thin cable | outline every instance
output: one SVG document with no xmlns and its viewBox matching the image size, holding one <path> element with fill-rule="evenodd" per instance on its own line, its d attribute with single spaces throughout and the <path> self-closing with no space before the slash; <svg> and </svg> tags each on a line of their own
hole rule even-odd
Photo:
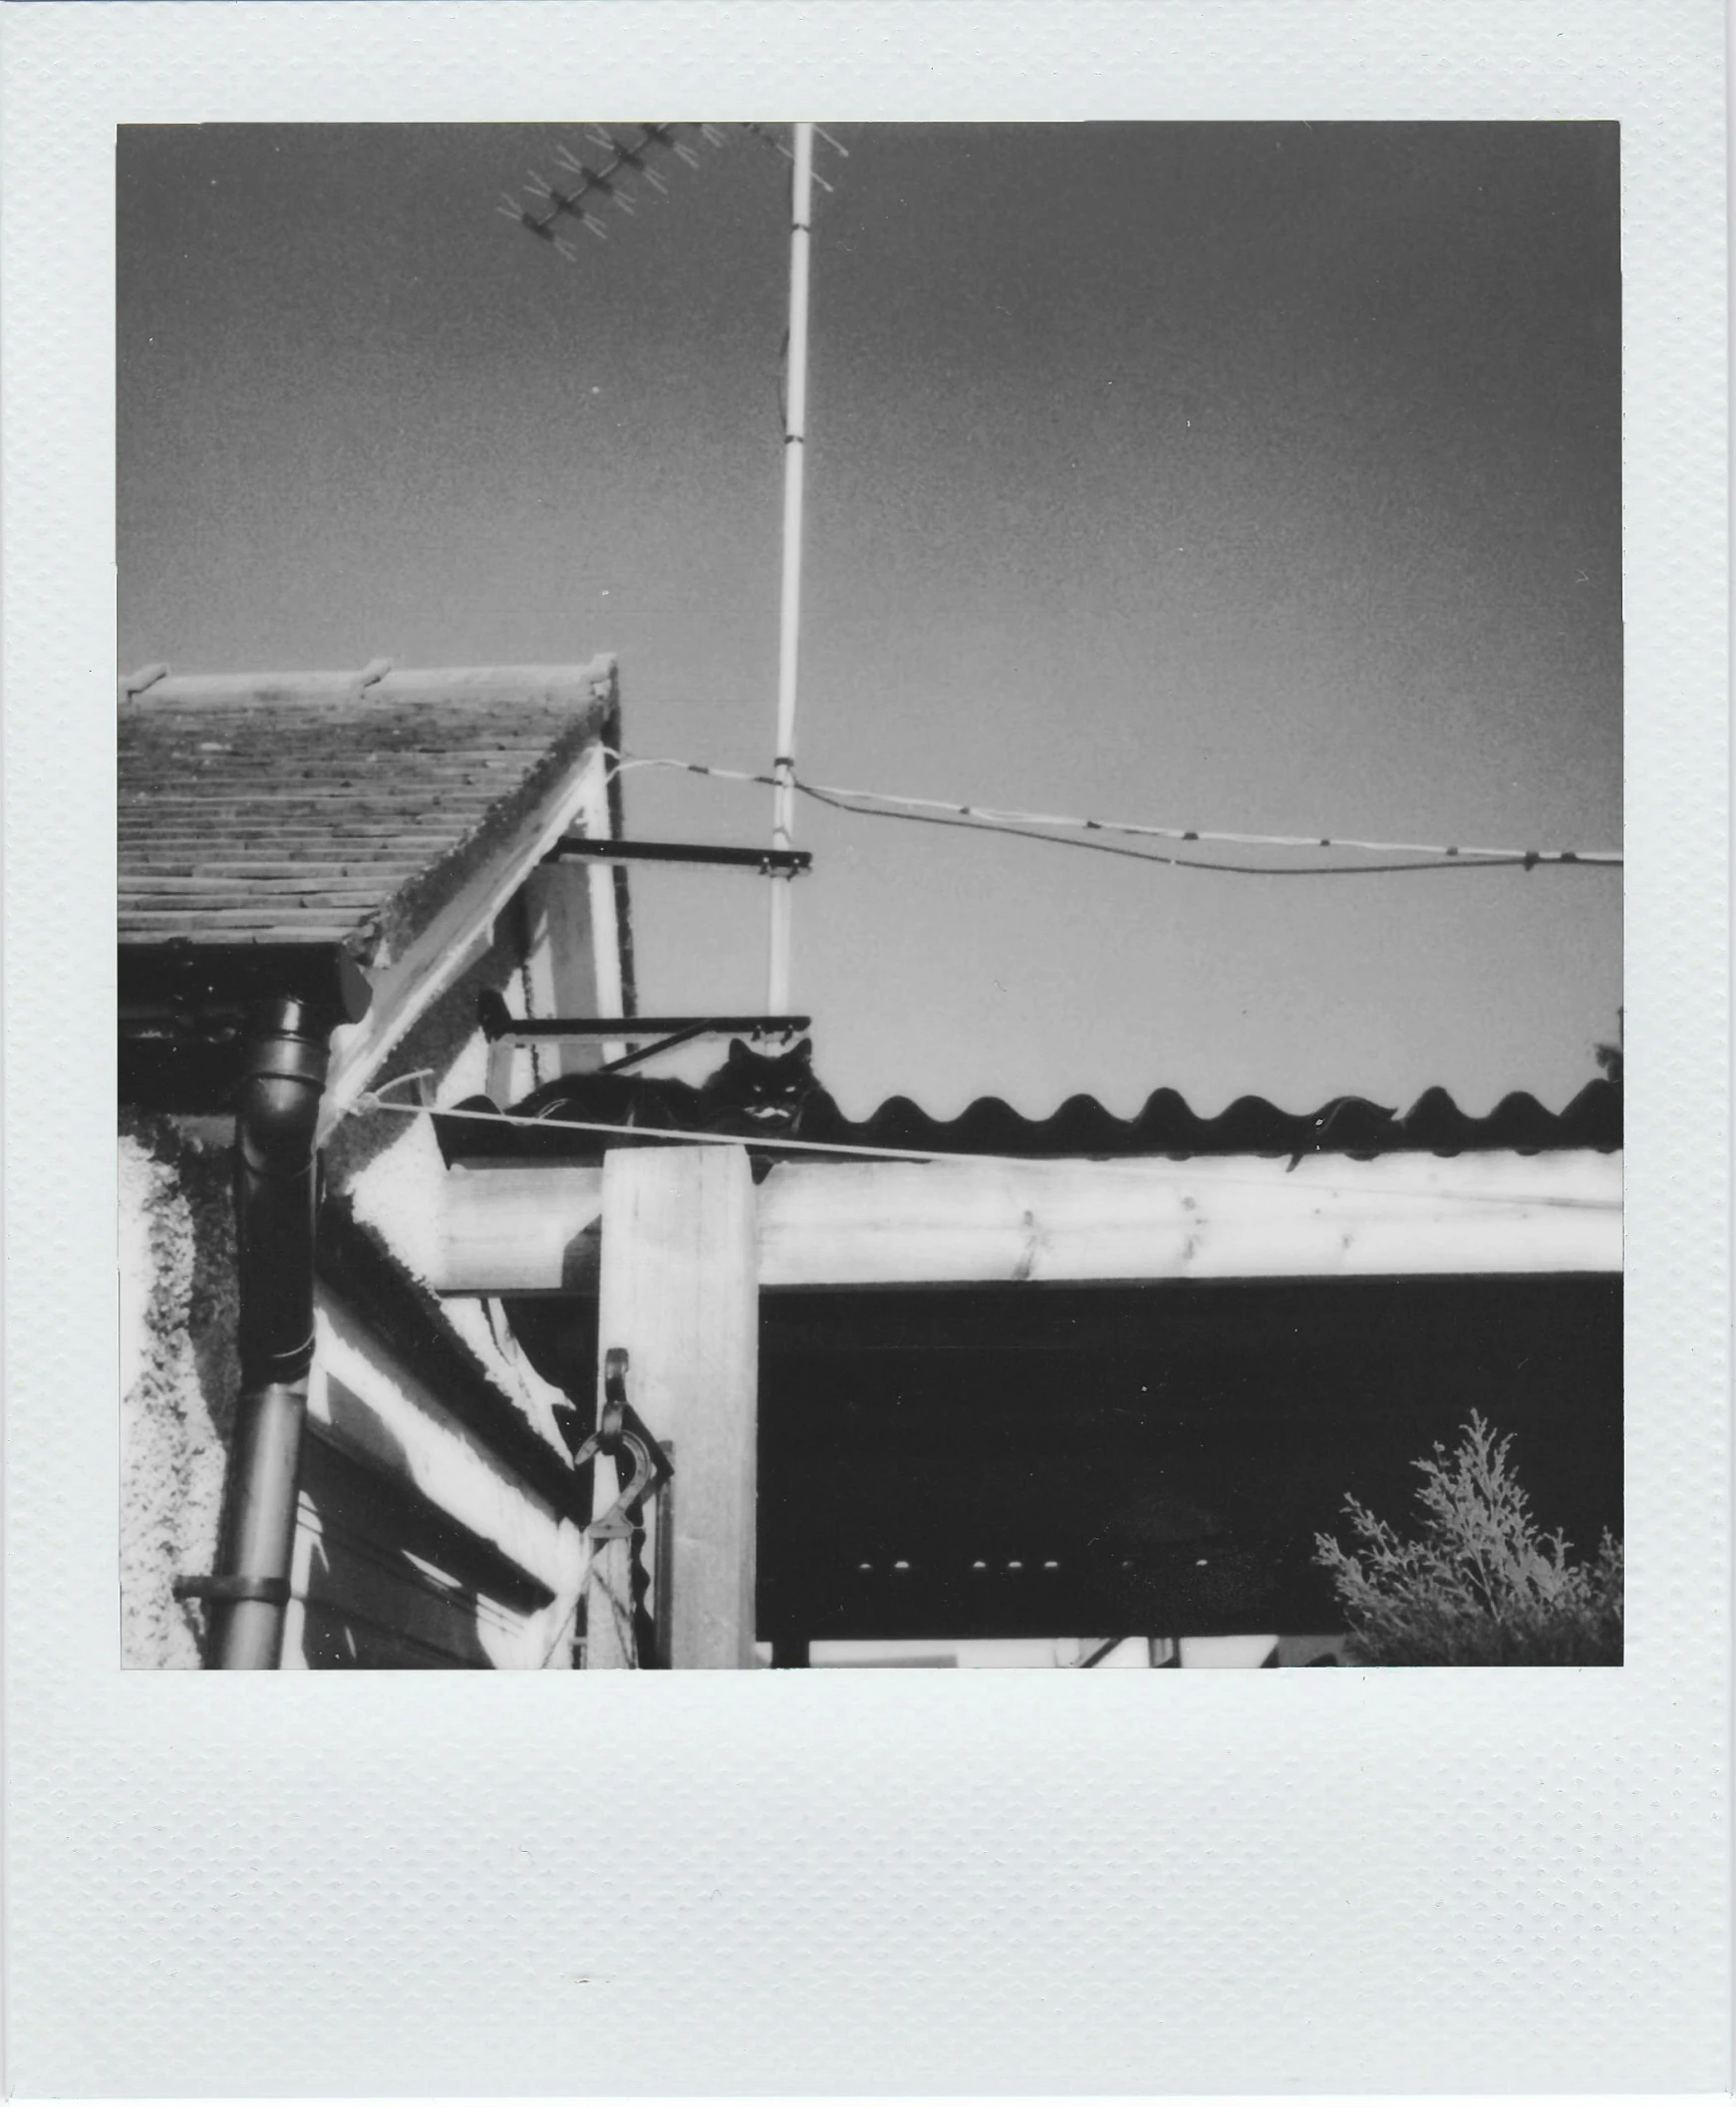
<svg viewBox="0 0 1736 2107">
<path fill-rule="evenodd" d="M 1499 864 L 1622 867 L 1623 852 L 1606 850 L 1536 850 L 1369 840 L 1347 837 L 1273 835 L 1242 831 L 1189 828 L 965 804 L 797 780 L 796 788 L 813 798 L 843 800 L 843 808 L 875 816 L 896 816 L 906 812 L 929 812 L 996 828 L 1009 824 L 1037 828 L 1061 828 L 1079 832 L 1108 832 L 1174 841 L 1296 849 L 1335 849 L 1360 853 L 1437 859 L 1444 863 L 1489 862 Z M 660 767 L 748 784 L 773 785 L 773 776 L 665 757 L 644 757 L 605 748 L 620 772 L 633 767 Z M 1231 870 L 1236 866 L 1178 860 L 1185 867 Z M 1406 869 L 1428 866 L 1407 862 L 1393 868 Z M 1055 836 L 1045 833 L 1033 837 L 1051 841 Z"/>
<path fill-rule="evenodd" d="M 902 820 L 976 832 L 1001 834 L 1061 847 L 1089 851 L 1170 867 L 1260 877 L 1359 876 L 1442 870 L 1457 871 L 1509 868 L 1528 860 L 1522 856 L 1465 858 L 1353 864 L 1290 865 L 1247 865 L 1210 859 L 1183 857 L 1106 842 L 1044 832 L 996 820 L 957 817 L 941 813 L 859 806 L 799 781 L 794 785 L 800 793 L 832 808 L 865 817 Z"/>
</svg>

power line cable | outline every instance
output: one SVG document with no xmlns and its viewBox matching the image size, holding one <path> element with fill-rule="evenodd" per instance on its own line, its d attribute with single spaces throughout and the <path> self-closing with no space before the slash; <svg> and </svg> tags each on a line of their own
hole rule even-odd
<svg viewBox="0 0 1736 2107">
<path fill-rule="evenodd" d="M 1088 848 L 1172 866 L 1260 876 L 1382 874 L 1439 868 L 1516 867 L 1622 867 L 1621 851 L 1561 849 L 1531 850 L 1188 828 L 976 805 L 813 783 L 797 777 L 794 787 L 807 798 L 867 817 L 925 819 L 938 824 L 963 824 L 978 831 L 1009 833 L 1065 847 Z M 1289 866 L 1240 864 L 1125 849 L 1046 830 L 1065 829 L 1078 834 L 1112 833 L 1171 841 L 1291 849 L 1335 850 L 1407 858 L 1402 862 Z M 619 771 L 644 766 L 666 768 L 735 782 L 776 787 L 773 776 L 667 757 L 647 757 L 607 749 Z"/>
<path fill-rule="evenodd" d="M 1242 864 L 1214 859 L 1184 857 L 1102 841 L 1047 832 L 999 821 L 901 809 L 883 809 L 853 804 L 797 780 L 797 792 L 829 807 L 864 817 L 894 819 L 982 833 L 995 833 L 1056 846 L 1111 855 L 1148 864 L 1221 873 L 1265 877 L 1360 876 L 1443 870 L 1456 871 L 1509 868 L 1527 861 L 1523 856 L 1422 860 L 1352 864 L 1285 865 Z"/>
</svg>

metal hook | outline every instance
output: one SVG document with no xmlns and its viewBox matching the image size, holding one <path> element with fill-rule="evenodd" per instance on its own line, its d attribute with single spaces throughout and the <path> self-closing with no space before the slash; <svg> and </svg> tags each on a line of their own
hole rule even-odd
<svg viewBox="0 0 1736 2107">
<path fill-rule="evenodd" d="M 575 1470 L 601 1452 L 616 1460 L 625 1452 L 633 1467 L 610 1509 L 585 1531 L 592 1542 L 629 1537 L 637 1526 L 636 1511 L 646 1496 L 673 1474 L 667 1453 L 640 1421 L 627 1396 L 628 1351 L 611 1347 L 604 1355 L 604 1394 L 597 1428 L 574 1455 Z"/>
</svg>

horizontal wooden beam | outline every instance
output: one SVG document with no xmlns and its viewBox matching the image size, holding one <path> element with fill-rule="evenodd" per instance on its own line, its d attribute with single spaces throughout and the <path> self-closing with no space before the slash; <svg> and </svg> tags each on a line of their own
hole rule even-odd
<svg viewBox="0 0 1736 2107">
<path fill-rule="evenodd" d="M 1490 1151 L 1445 1158 L 1406 1151 L 1364 1162 L 1320 1154 L 1295 1165 L 1266 1157 L 899 1163 L 779 1163 L 758 1188 L 758 1280 L 764 1288 L 1535 1273 L 1621 1272 L 1621 1156 L 1591 1150 L 1523 1155 Z M 598 1168 L 545 1164 L 459 1167 L 446 1173 L 441 1293 L 462 1295 L 595 1293 L 603 1179 Z"/>
</svg>

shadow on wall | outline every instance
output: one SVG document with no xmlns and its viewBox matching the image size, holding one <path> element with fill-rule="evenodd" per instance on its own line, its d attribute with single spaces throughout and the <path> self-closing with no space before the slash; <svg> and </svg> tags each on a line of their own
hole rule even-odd
<svg viewBox="0 0 1736 2107">
<path fill-rule="evenodd" d="M 344 1439 L 345 1416 L 366 1411 L 341 1384 L 329 1379 L 333 1429 L 310 1425 L 303 1453 L 300 1523 L 307 1549 L 305 1580 L 298 1577 L 300 1664 L 310 1668 L 489 1668 L 524 1660 L 527 1624 L 553 1602 L 554 1594 L 389 1472 L 409 1465 L 405 1451 L 380 1455 L 391 1436 L 367 1414 L 369 1456 L 361 1458 Z"/>
</svg>

